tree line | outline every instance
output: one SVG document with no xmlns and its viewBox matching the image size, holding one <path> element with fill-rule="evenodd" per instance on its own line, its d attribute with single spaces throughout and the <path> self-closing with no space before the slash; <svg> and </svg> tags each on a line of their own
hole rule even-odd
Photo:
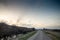
<svg viewBox="0 0 60 40">
<path fill-rule="evenodd" d="M 48 29 L 44 28 L 43 30 L 53 31 L 58 32 L 60 32 L 60 29 Z"/>
<path fill-rule="evenodd" d="M 4 38 L 4 40 L 7 40 L 7 38 L 12 36 L 15 35 L 21 34 L 25 34 L 29 32 L 35 31 L 35 28 L 31 28 L 21 27 L 14 25 L 9 25 L 5 23 L 1 22 L 3 23 L 0 23 L 0 39 L 1 40 L 1 38 Z"/>
</svg>

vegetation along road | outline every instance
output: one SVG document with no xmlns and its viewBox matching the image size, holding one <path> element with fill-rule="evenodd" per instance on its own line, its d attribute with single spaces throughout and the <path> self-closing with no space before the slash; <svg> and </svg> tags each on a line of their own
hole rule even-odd
<svg viewBox="0 0 60 40">
<path fill-rule="evenodd" d="M 49 36 L 42 31 L 40 29 L 37 33 L 28 39 L 26 40 L 53 40 L 49 37 L 47 37 Z"/>
</svg>

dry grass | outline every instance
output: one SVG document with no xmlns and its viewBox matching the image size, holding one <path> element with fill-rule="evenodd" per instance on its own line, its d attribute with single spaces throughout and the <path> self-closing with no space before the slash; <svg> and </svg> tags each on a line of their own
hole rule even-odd
<svg viewBox="0 0 60 40">
<path fill-rule="evenodd" d="M 53 40 L 60 40 L 60 36 L 56 35 L 54 32 L 50 31 L 45 31 L 45 33 L 47 33 L 52 39 Z"/>
</svg>

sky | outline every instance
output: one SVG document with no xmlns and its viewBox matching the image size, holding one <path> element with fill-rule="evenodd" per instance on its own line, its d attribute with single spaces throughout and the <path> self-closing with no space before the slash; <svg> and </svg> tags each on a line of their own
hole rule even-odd
<svg viewBox="0 0 60 40">
<path fill-rule="evenodd" d="M 14 24 L 20 26 L 30 27 L 41 28 L 59 28 L 60 30 L 60 0 L 2 0 L 4 1 L 0 0 L 0 21 L 6 22 L 6 23 L 10 24 Z"/>
</svg>

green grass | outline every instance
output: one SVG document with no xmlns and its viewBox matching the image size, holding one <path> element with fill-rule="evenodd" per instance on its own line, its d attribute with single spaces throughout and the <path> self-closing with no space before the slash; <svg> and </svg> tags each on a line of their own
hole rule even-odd
<svg viewBox="0 0 60 40">
<path fill-rule="evenodd" d="M 60 37 L 56 35 L 53 33 L 51 33 L 47 31 L 48 32 L 44 32 L 48 34 L 49 34 L 52 39 L 53 40 L 60 40 Z"/>
<path fill-rule="evenodd" d="M 34 35 L 36 32 L 37 31 L 32 31 L 34 32 L 30 32 L 24 35 L 20 38 L 18 39 L 21 40 L 26 40 L 30 37 Z"/>
</svg>

